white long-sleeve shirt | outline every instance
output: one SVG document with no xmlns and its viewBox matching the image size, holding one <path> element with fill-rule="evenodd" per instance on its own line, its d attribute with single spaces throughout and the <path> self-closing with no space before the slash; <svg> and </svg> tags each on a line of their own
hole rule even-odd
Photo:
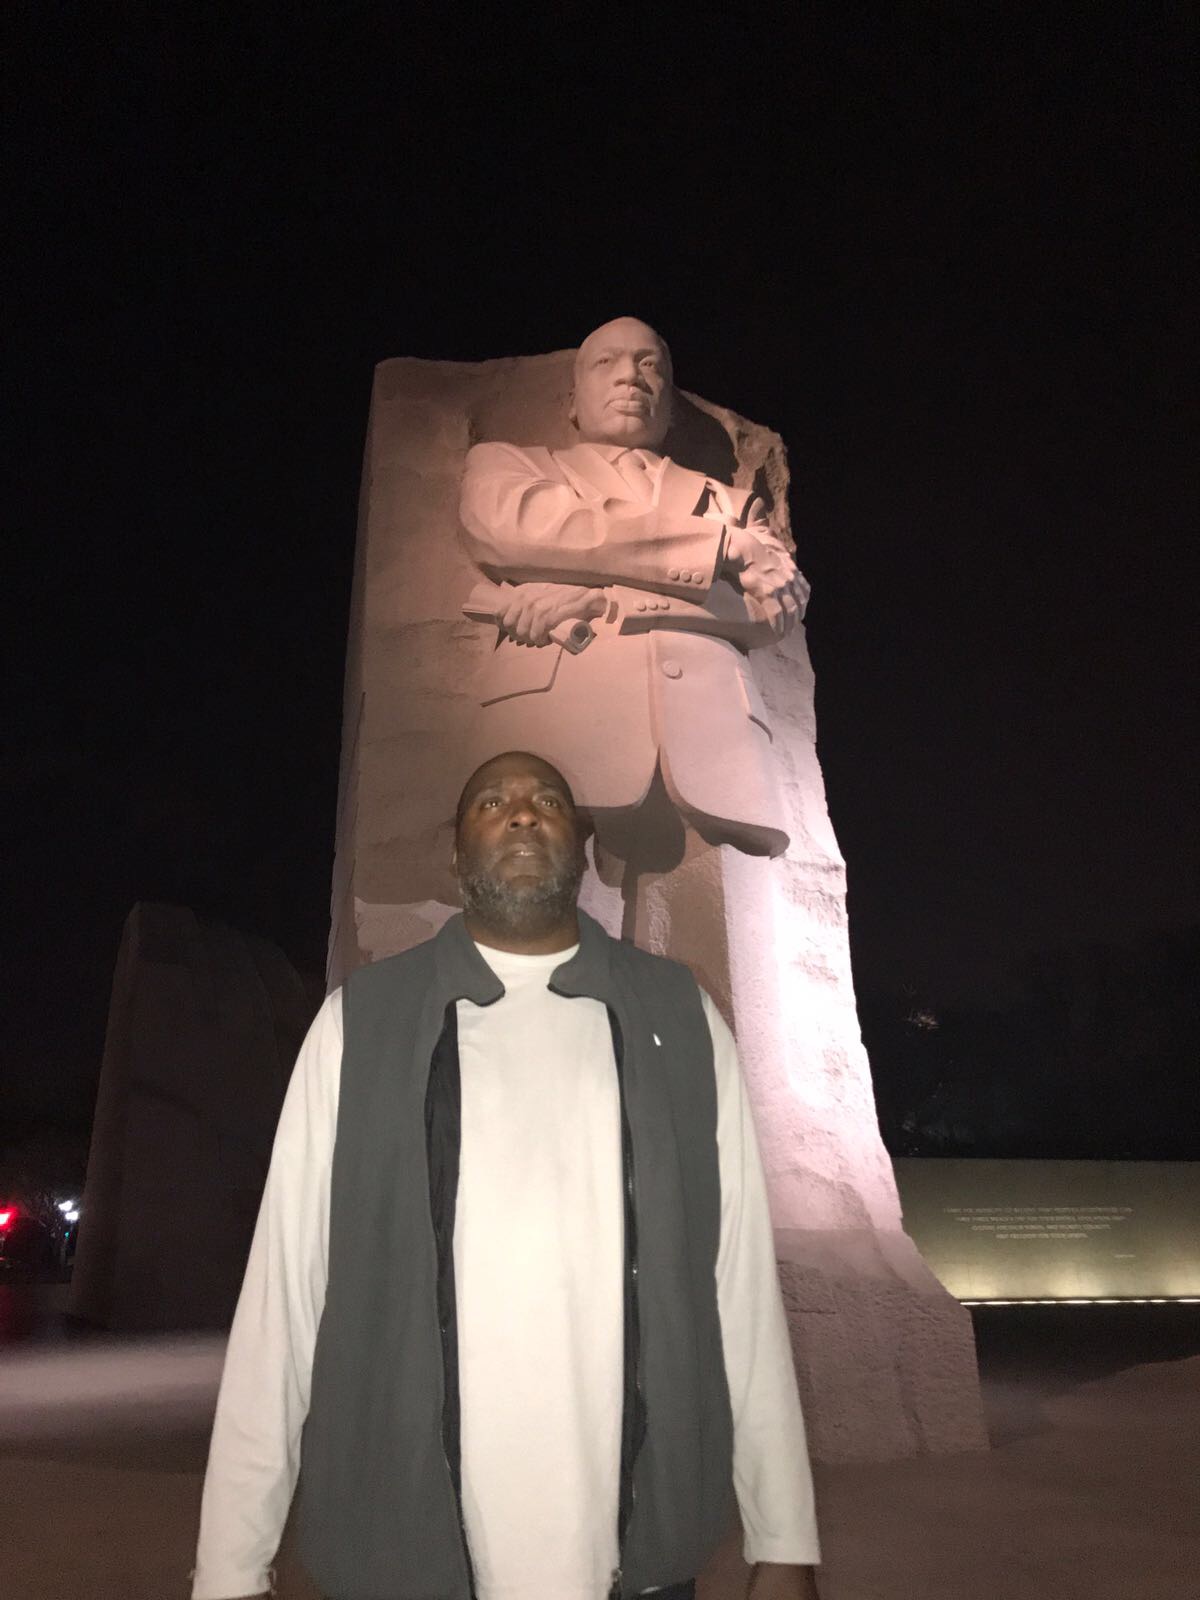
<svg viewBox="0 0 1200 1600">
<path fill-rule="evenodd" d="M 621 1414 L 623 1251 L 618 1091 L 606 1011 L 600 1002 L 554 995 L 545 984 L 572 952 L 524 957 L 479 947 L 505 986 L 504 998 L 487 1007 L 458 1003 L 463 1138 L 454 1242 L 458 1326 L 464 1521 L 480 1600 L 604 1600 L 617 1560 L 616 1522 Z M 308 1033 L 289 1086 L 223 1370 L 203 1496 L 193 1600 L 224 1600 L 265 1591 L 295 1486 L 316 1336 L 324 1301 L 328 1252 L 329 1187 L 342 1055 L 341 996 L 328 997 Z M 813 1564 L 819 1559 L 811 1478 L 757 1142 L 732 1036 L 709 997 L 702 998 L 715 1049 L 721 1213 L 716 1288 L 734 1428 L 734 1478 L 748 1560 Z"/>
</svg>

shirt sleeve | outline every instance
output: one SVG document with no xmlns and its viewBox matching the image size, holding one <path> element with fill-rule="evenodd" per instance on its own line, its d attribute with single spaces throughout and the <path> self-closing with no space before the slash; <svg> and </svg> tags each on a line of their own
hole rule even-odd
<svg viewBox="0 0 1200 1600">
<path fill-rule="evenodd" d="M 328 1252 L 329 1184 L 342 1056 L 342 1014 L 340 990 L 323 1003 L 301 1048 L 284 1101 L 248 1261 L 226 1351 L 203 1491 L 192 1600 L 220 1600 L 263 1593 L 272 1587 L 270 1571 L 286 1521 L 298 1473 L 300 1434 L 308 1410 L 313 1352 L 325 1298 Z"/>
<path fill-rule="evenodd" d="M 820 1561 L 812 1477 L 792 1353 L 779 1282 L 765 1180 L 749 1102 L 732 1034 L 709 995 L 703 994 L 703 1004 L 713 1041 L 717 1095 L 721 1220 L 716 1281 L 724 1357 L 732 1409 L 734 1486 L 743 1524 L 745 1561 L 813 1565 Z"/>
</svg>

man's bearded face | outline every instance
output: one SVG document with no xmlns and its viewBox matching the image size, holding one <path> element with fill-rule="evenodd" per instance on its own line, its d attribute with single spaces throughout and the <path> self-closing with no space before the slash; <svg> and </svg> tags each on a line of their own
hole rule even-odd
<svg viewBox="0 0 1200 1600">
<path fill-rule="evenodd" d="M 583 836 L 569 787 L 555 769 L 535 757 L 517 753 L 495 758 L 472 777 L 460 803 L 456 837 L 455 865 L 464 911 L 490 932 L 521 937 L 536 937 L 561 925 L 576 902 L 584 868 Z"/>
<path fill-rule="evenodd" d="M 673 381 L 670 355 L 666 345 L 652 328 L 634 318 L 620 318 L 599 328 L 586 339 L 577 354 L 571 416 L 583 441 L 635 448 L 658 449 L 670 425 Z"/>
</svg>

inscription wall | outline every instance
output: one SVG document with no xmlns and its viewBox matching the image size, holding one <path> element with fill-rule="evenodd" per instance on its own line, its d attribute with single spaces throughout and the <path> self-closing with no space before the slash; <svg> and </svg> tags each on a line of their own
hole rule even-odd
<svg viewBox="0 0 1200 1600">
<path fill-rule="evenodd" d="M 907 1230 L 942 1283 L 960 1299 L 1180 1298 L 1200 1296 L 1200 1163 L 908 1159 L 893 1161 Z"/>
</svg>

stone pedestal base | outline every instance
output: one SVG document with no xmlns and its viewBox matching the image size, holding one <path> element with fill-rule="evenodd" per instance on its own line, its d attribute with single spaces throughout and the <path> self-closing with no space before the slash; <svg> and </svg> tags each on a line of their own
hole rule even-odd
<svg viewBox="0 0 1200 1600">
<path fill-rule="evenodd" d="M 986 1450 L 988 1442 L 978 1391 L 973 1331 L 969 1312 L 953 1299 L 929 1270 L 910 1239 L 900 1230 L 777 1230 L 776 1250 L 812 1457 L 822 1462 L 881 1461 L 923 1454 Z"/>
</svg>

